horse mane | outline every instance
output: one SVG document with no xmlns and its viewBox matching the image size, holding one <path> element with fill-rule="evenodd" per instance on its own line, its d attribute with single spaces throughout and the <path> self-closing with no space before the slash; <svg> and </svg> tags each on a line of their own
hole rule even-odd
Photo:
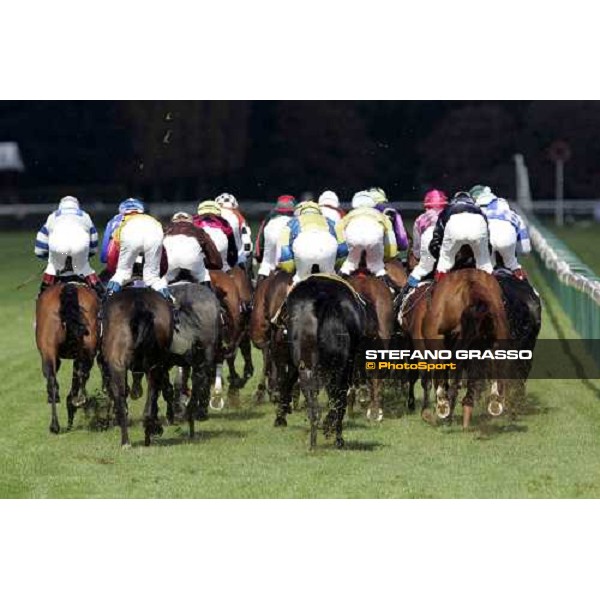
<svg viewBox="0 0 600 600">
<path fill-rule="evenodd" d="M 82 313 L 82 309 L 79 303 L 78 294 L 78 285 L 64 284 L 60 292 L 60 305 L 59 312 L 60 318 L 66 329 L 68 338 L 71 337 L 78 340 L 88 334 L 88 330 L 84 321 Z"/>
</svg>

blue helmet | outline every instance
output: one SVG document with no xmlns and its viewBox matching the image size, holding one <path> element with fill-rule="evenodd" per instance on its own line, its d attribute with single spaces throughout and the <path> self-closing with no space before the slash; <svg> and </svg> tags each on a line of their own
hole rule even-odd
<svg viewBox="0 0 600 600">
<path fill-rule="evenodd" d="M 145 213 L 145 207 L 142 201 L 134 198 L 129 198 L 119 204 L 119 213 L 124 214 L 128 212 L 136 212 Z"/>
</svg>

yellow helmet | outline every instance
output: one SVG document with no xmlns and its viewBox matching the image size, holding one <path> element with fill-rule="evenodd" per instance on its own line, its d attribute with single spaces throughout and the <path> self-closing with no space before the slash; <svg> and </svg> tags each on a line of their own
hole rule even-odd
<svg viewBox="0 0 600 600">
<path fill-rule="evenodd" d="M 200 215 L 206 214 L 221 215 L 222 213 L 221 208 L 219 204 L 213 200 L 206 200 L 199 203 L 197 210 L 197 214 Z"/>
<path fill-rule="evenodd" d="M 299 203 L 296 207 L 294 211 L 294 216 L 299 216 L 303 214 L 310 213 L 316 213 L 321 214 L 321 208 L 316 202 L 312 201 L 305 201 Z"/>
<path fill-rule="evenodd" d="M 376 205 L 389 202 L 385 192 L 382 188 L 372 187 L 368 191 L 371 195 Z"/>
</svg>

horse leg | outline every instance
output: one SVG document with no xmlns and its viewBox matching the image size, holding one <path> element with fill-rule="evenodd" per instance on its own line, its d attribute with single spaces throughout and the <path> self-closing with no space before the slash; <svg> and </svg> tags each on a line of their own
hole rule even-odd
<svg viewBox="0 0 600 600">
<path fill-rule="evenodd" d="M 235 389 L 240 389 L 243 385 L 243 380 L 238 374 L 235 367 L 235 360 L 237 353 L 237 349 L 233 354 L 226 359 L 229 371 L 229 387 Z"/>
<path fill-rule="evenodd" d="M 121 445 L 124 449 L 130 447 L 130 442 L 128 433 L 127 394 L 127 372 L 125 368 L 115 369 L 117 368 L 110 368 L 109 387 L 109 394 L 114 404 L 117 422 L 121 430 Z"/>
<path fill-rule="evenodd" d="M 467 391 L 462 401 L 463 411 L 463 430 L 467 430 L 469 428 L 475 401 L 479 397 L 481 390 L 478 380 L 467 378 Z"/>
<path fill-rule="evenodd" d="M 211 395 L 209 403 L 211 409 L 220 411 L 224 408 L 225 404 L 222 394 L 222 372 L 223 366 L 222 361 L 221 363 L 217 363 L 216 367 L 214 387 Z"/>
<path fill-rule="evenodd" d="M 131 399 L 135 400 L 140 398 L 143 394 L 143 390 L 141 385 L 144 373 L 140 372 L 132 372 L 132 383 L 131 387 L 130 394 Z"/>
<path fill-rule="evenodd" d="M 43 363 L 42 370 L 47 382 L 47 392 L 48 402 L 51 407 L 51 422 L 49 428 L 50 432 L 56 434 L 60 433 L 60 428 L 56 406 L 59 401 L 59 387 L 56 375 L 59 363 L 58 359 L 46 358 Z"/>
<path fill-rule="evenodd" d="M 173 385 L 171 383 L 168 371 L 165 370 L 162 382 L 161 391 L 167 407 L 166 415 L 167 417 L 167 421 L 170 425 L 174 424 L 178 415 L 179 401 L 179 397 L 176 397 Z"/>
<path fill-rule="evenodd" d="M 381 380 L 375 377 L 370 377 L 368 383 L 370 395 L 370 405 L 367 411 L 367 419 L 375 420 L 377 422 L 381 422 L 383 419 L 383 412 L 381 400 L 382 391 L 381 390 Z"/>
<path fill-rule="evenodd" d="M 504 410 L 504 406 L 503 399 L 500 392 L 500 388 L 498 380 L 493 380 L 492 382 L 489 401 L 488 400 L 487 410 L 490 415 L 494 417 L 500 416 Z"/>
<path fill-rule="evenodd" d="M 307 412 L 310 425 L 310 449 L 313 450 L 316 445 L 318 426 L 320 418 L 320 409 L 318 401 L 318 384 L 316 380 L 316 375 L 313 369 L 305 368 L 299 369 L 300 387 L 307 403 Z"/>
<path fill-rule="evenodd" d="M 411 371 L 408 376 L 408 392 L 407 409 L 408 413 L 414 413 L 416 408 L 415 389 L 415 385 L 419 378 L 418 372 L 412 373 Z M 423 409 L 425 409 L 425 400 L 423 404 Z"/>
<path fill-rule="evenodd" d="M 162 435 L 163 429 L 158 419 L 158 396 L 163 384 L 164 373 L 162 367 L 156 367 L 149 370 L 147 374 L 148 388 L 146 402 L 143 415 L 144 423 L 145 441 L 145 445 L 149 446 L 153 435 Z"/>
<path fill-rule="evenodd" d="M 254 374 L 254 368 L 252 358 L 252 352 L 251 341 L 248 333 L 245 333 L 240 342 L 240 350 L 242 354 L 244 361 L 243 382 L 242 387 Z"/>
</svg>

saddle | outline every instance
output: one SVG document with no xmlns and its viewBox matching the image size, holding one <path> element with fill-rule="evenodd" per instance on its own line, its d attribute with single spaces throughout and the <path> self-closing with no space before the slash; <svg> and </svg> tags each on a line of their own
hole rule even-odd
<svg viewBox="0 0 600 600">
<path fill-rule="evenodd" d="M 326 279 L 342 283 L 353 295 L 358 302 L 364 306 L 368 305 L 365 300 L 355 289 L 348 281 L 339 275 L 335 274 L 316 273 L 308 276 L 306 279 L 307 280 L 311 278 L 317 278 Z M 291 292 L 291 291 L 295 285 L 289 290 Z"/>
<path fill-rule="evenodd" d="M 429 293 L 434 284 L 434 280 L 425 280 L 420 282 L 415 288 L 411 288 L 400 300 L 399 313 L 402 319 L 411 312 L 425 294 Z"/>
</svg>

